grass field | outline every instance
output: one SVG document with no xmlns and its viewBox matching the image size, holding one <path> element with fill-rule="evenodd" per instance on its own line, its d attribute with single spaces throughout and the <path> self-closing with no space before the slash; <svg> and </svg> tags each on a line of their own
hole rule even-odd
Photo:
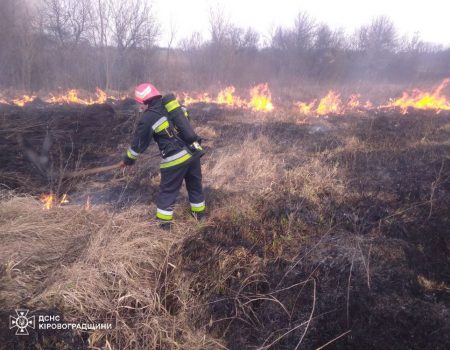
<svg viewBox="0 0 450 350">
<path fill-rule="evenodd" d="M 65 171 L 112 163 L 121 158 L 137 118 L 129 105 L 118 106 L 9 108 L 1 111 L 1 130 L 0 271 L 1 349 L 322 349 L 450 349 L 450 177 L 450 114 L 412 111 L 406 116 L 394 111 L 380 111 L 307 119 L 289 111 L 263 114 L 208 105 L 192 106 L 191 113 L 208 153 L 203 158 L 203 173 L 209 219 L 200 225 L 190 217 L 184 189 L 177 203 L 174 228 L 170 233 L 160 230 L 153 217 L 158 182 L 158 158 L 154 144 L 132 169 L 66 181 L 60 177 Z M 17 337 L 8 327 L 8 315 L 21 306 L 35 313 L 60 313 L 67 321 L 112 322 L 113 330 L 33 332 L 27 337 Z M 49 173 L 36 170 L 26 158 L 26 143 L 39 150 L 48 132 L 52 138 Z M 67 192 L 71 202 L 44 211 L 38 195 L 52 191 L 58 197 Z"/>
</svg>

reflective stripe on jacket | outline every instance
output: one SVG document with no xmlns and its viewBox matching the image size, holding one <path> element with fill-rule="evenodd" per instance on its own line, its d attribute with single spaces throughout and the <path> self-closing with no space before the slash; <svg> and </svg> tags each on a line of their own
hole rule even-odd
<svg viewBox="0 0 450 350">
<path fill-rule="evenodd" d="M 162 158 L 160 168 L 165 169 L 179 165 L 189 161 L 193 156 L 186 142 L 179 137 L 172 122 L 168 117 L 168 113 L 163 103 L 161 98 L 158 98 L 150 104 L 148 109 L 143 114 L 138 124 L 130 147 L 126 155 L 132 159 L 136 159 L 138 155 L 146 150 L 151 142 L 152 137 L 158 145 Z"/>
</svg>

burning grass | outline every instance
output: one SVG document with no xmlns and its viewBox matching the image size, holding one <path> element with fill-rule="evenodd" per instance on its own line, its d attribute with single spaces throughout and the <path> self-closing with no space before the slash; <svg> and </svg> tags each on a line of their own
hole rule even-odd
<svg viewBox="0 0 450 350">
<path fill-rule="evenodd" d="M 85 91 L 81 91 L 76 89 L 71 89 L 63 93 L 55 95 L 51 93 L 41 99 L 34 95 L 23 94 L 22 96 L 17 96 L 10 99 L 0 99 L 0 103 L 5 104 L 10 104 L 21 107 L 33 102 L 38 101 L 42 103 L 55 104 L 74 104 L 87 105 L 102 104 L 108 102 L 120 101 L 126 99 L 122 96 L 117 96 L 120 94 L 109 95 L 104 91 L 97 87 L 95 94 L 91 94 Z"/>
<path fill-rule="evenodd" d="M 341 97 L 343 91 L 330 89 L 325 96 L 315 98 L 307 102 L 301 101 L 280 100 L 275 106 L 272 101 L 272 95 L 268 83 L 262 83 L 249 88 L 245 98 L 236 94 L 236 87 L 228 86 L 217 92 L 215 96 L 209 92 L 189 93 L 183 92 L 178 95 L 186 105 L 205 104 L 215 104 L 225 107 L 243 109 L 255 112 L 271 112 L 276 109 L 281 112 L 294 107 L 297 112 L 305 116 L 317 116 L 340 115 L 351 113 L 362 113 L 373 110 L 396 110 L 404 114 L 418 110 L 429 110 L 437 113 L 450 110 L 450 102 L 446 95 L 446 90 L 450 82 L 450 78 L 446 78 L 436 87 L 426 90 L 416 88 L 412 90 L 404 90 L 401 97 L 382 96 L 390 99 L 386 102 L 376 104 L 367 99 L 362 99 L 361 92 L 351 90 L 346 99 Z M 49 94 L 41 99 L 34 95 L 13 96 L 8 99 L 0 95 L 0 104 L 13 105 L 22 107 L 34 102 L 56 105 L 65 104 L 91 105 L 108 103 L 119 103 L 125 100 L 126 93 L 109 94 L 97 87 L 95 94 L 73 89 L 57 95 Z M 308 85 L 309 90 L 314 90 L 314 86 Z M 310 95 L 312 91 L 307 91 L 305 95 Z M 299 98 L 299 96 L 291 96 L 291 98 Z"/>
</svg>

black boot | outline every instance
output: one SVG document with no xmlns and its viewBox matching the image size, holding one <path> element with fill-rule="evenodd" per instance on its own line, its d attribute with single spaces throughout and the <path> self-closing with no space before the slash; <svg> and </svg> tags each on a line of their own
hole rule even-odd
<svg viewBox="0 0 450 350">
<path fill-rule="evenodd" d="M 206 212 L 204 211 L 200 211 L 202 212 L 191 212 L 191 214 L 197 221 L 201 222 L 205 221 L 206 217 Z"/>
<path fill-rule="evenodd" d="M 172 221 L 170 221 L 158 220 L 159 227 L 163 230 L 166 231 L 171 231 L 172 223 Z"/>
</svg>

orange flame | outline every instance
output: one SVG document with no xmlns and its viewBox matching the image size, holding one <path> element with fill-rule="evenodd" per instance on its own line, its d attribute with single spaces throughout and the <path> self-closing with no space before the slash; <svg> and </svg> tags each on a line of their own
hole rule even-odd
<svg viewBox="0 0 450 350">
<path fill-rule="evenodd" d="M 337 93 L 333 91 L 330 91 L 325 97 L 321 99 L 317 108 L 316 111 L 318 115 L 324 115 L 332 113 L 335 114 L 341 114 L 342 112 L 342 103 L 340 99 L 340 94 Z"/>
<path fill-rule="evenodd" d="M 366 101 L 366 103 L 364 105 L 364 109 L 369 110 L 367 109 L 372 109 L 374 107 L 372 103 L 370 101 Z"/>
<path fill-rule="evenodd" d="M 359 108 L 361 104 L 359 100 L 360 98 L 360 94 L 354 94 L 350 96 L 346 106 L 352 109 L 357 109 Z"/>
<path fill-rule="evenodd" d="M 309 103 L 301 102 L 297 102 L 296 104 L 300 112 L 304 115 L 311 116 L 311 115 L 322 116 L 332 114 L 336 115 L 340 115 L 351 112 L 355 112 L 372 108 L 372 105 L 370 101 L 367 101 L 363 106 L 360 100 L 360 94 L 355 94 L 351 95 L 346 102 L 343 102 L 340 96 L 336 91 L 330 90 L 326 96 L 321 98 L 318 103 L 316 99 Z"/>
<path fill-rule="evenodd" d="M 88 195 L 87 198 L 85 208 L 86 210 L 90 210 L 91 208 L 91 204 L 90 195 Z"/>
<path fill-rule="evenodd" d="M 404 92 L 400 98 L 389 100 L 387 104 L 375 107 L 370 101 L 361 102 L 359 94 L 353 94 L 344 102 L 338 92 L 331 90 L 322 98 L 308 102 L 296 102 L 295 105 L 301 114 L 308 116 L 322 116 L 331 114 L 340 115 L 350 112 L 359 112 L 377 108 L 382 109 L 399 109 L 401 113 L 406 114 L 410 108 L 426 110 L 433 110 L 437 113 L 450 110 L 450 100 L 443 95 L 443 91 L 450 83 L 450 78 L 446 78 L 434 91 L 429 92 L 416 89 L 409 92 Z M 249 90 L 250 99 L 245 99 L 235 95 L 236 90 L 234 86 L 229 86 L 220 91 L 214 98 L 207 93 L 201 93 L 194 96 L 183 94 L 184 103 L 188 105 L 201 102 L 206 103 L 214 103 L 226 106 L 250 109 L 256 111 L 268 112 L 274 110 L 271 94 L 267 82 L 253 87 Z M 97 87 L 95 97 L 82 98 L 79 90 L 73 89 L 62 95 L 51 95 L 47 98 L 42 98 L 45 102 L 53 104 L 80 104 L 84 105 L 101 104 L 111 100 L 119 100 L 125 97 L 119 97 L 109 96 L 102 90 Z M 23 106 L 37 98 L 33 95 L 25 95 L 8 101 L 4 96 L 0 94 L 0 103 L 7 104 L 14 104 L 18 106 Z"/>
<path fill-rule="evenodd" d="M 63 195 L 60 201 L 60 204 L 65 204 L 69 203 L 68 195 L 67 194 L 63 194 Z"/>
<path fill-rule="evenodd" d="M 210 97 L 208 93 L 203 93 L 201 94 L 196 95 L 198 96 L 192 97 L 187 94 L 182 94 L 184 95 L 183 99 L 185 104 L 188 105 L 196 103 L 211 103 L 215 101 Z"/>
<path fill-rule="evenodd" d="M 97 99 L 94 103 L 102 104 L 108 101 L 108 95 L 104 91 L 97 87 L 96 90 Z M 112 99 L 116 100 L 116 98 L 113 98 L 111 95 L 110 99 Z"/>
<path fill-rule="evenodd" d="M 12 102 L 14 104 L 22 107 L 26 104 L 31 102 L 35 100 L 36 96 L 23 95 L 23 97 L 21 98 L 13 99 Z"/>
<path fill-rule="evenodd" d="M 403 92 L 402 97 L 390 101 L 387 105 L 381 106 L 381 108 L 399 108 L 403 114 L 407 113 L 409 108 L 421 109 L 426 110 L 434 110 L 438 113 L 444 110 L 450 110 L 450 101 L 446 97 L 442 95 L 442 91 L 447 87 L 450 82 L 450 78 L 446 78 L 433 92 L 427 92 L 415 89 L 411 92 Z"/>
<path fill-rule="evenodd" d="M 313 111 L 314 106 L 316 102 L 316 100 L 313 100 L 312 102 L 308 104 L 309 103 L 299 102 L 297 103 L 301 113 L 305 115 L 308 115 L 312 113 Z"/>
<path fill-rule="evenodd" d="M 56 197 L 53 193 L 48 193 L 50 194 L 43 194 L 40 196 L 40 200 L 43 204 L 43 209 L 49 210 L 55 206 L 55 202 L 57 202 L 57 198 Z M 60 205 L 69 203 L 68 195 L 64 193 L 59 202 Z"/>
<path fill-rule="evenodd" d="M 250 108 L 256 111 L 261 111 L 265 112 L 272 111 L 274 107 L 271 101 L 271 94 L 267 83 L 263 84 L 260 84 L 254 87 L 250 91 L 251 99 L 249 103 Z"/>
<path fill-rule="evenodd" d="M 234 86 L 229 86 L 219 92 L 217 96 L 216 103 L 221 104 L 222 104 L 234 107 L 242 107 L 245 105 L 245 101 L 244 101 L 239 97 L 234 96 L 235 88 Z"/>
<path fill-rule="evenodd" d="M 250 89 L 250 93 L 251 99 L 248 101 L 237 96 L 235 96 L 235 86 L 230 86 L 225 88 L 219 92 L 215 98 L 210 97 L 208 93 L 197 94 L 194 98 L 185 93 L 183 97 L 184 104 L 188 105 L 196 103 L 214 103 L 231 107 L 248 108 L 258 111 L 270 111 L 274 109 L 271 99 L 271 95 L 267 83 L 258 85 Z"/>
<path fill-rule="evenodd" d="M 120 98 L 112 96 L 108 96 L 104 91 L 97 87 L 96 90 L 95 97 L 90 97 L 85 99 L 80 97 L 80 92 L 75 89 L 68 90 L 65 94 L 56 96 L 51 93 L 49 97 L 41 99 L 45 102 L 52 104 L 80 104 L 84 105 L 101 104 L 105 103 L 109 100 L 116 101 L 125 98 L 123 97 Z M 15 98 L 9 101 L 3 98 L 0 98 L 0 103 L 7 104 L 13 104 L 22 107 L 36 99 L 36 95 L 24 95 L 21 97 Z"/>
<path fill-rule="evenodd" d="M 234 105 L 234 97 L 233 95 L 235 91 L 235 88 L 232 86 L 230 86 L 219 92 L 218 96 L 217 97 L 217 102 L 220 104 L 226 104 L 231 106 Z"/>
<path fill-rule="evenodd" d="M 43 204 L 43 209 L 47 209 L 48 210 L 52 208 L 53 207 L 53 203 L 55 198 L 53 194 L 51 193 L 49 194 L 45 194 L 41 195 L 40 200 Z"/>
<path fill-rule="evenodd" d="M 116 98 L 109 96 L 102 90 L 96 87 L 96 97 L 94 100 L 93 98 L 83 99 L 79 97 L 79 93 L 76 89 L 72 89 L 67 92 L 66 95 L 57 96 L 53 96 L 46 100 L 46 102 L 54 104 L 81 104 L 85 105 L 100 104 L 105 103 L 109 99 L 117 100 Z"/>
</svg>

